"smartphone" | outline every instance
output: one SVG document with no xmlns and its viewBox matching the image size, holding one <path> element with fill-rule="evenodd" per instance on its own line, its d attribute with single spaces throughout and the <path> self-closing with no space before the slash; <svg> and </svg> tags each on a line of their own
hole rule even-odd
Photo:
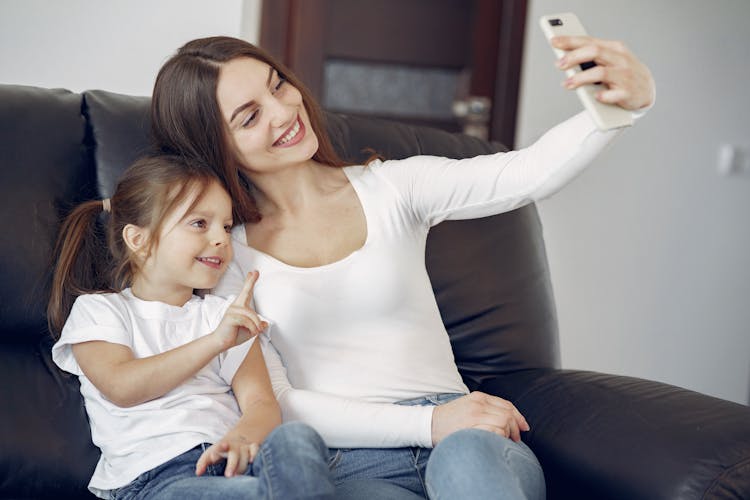
<svg viewBox="0 0 750 500">
<path fill-rule="evenodd" d="M 592 117 L 600 130 L 606 130 L 633 125 L 632 112 L 614 104 L 602 103 L 596 99 L 595 95 L 608 87 L 601 83 L 582 85 L 575 90 L 584 107 Z M 545 15 L 540 18 L 540 25 L 548 41 L 555 36 L 587 36 L 586 32 L 576 15 L 572 13 L 563 13 L 552 15 Z M 595 66 L 595 62 L 591 61 L 566 70 L 566 75 L 570 76 Z M 565 56 L 565 51 L 552 47 L 558 58 Z"/>
</svg>

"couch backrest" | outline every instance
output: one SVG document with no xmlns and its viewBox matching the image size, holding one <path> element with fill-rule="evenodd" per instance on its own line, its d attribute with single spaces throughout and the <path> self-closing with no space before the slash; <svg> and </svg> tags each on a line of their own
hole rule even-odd
<svg viewBox="0 0 750 500">
<path fill-rule="evenodd" d="M 3 240 L 0 261 L 2 276 L 0 286 L 0 337 L 4 343 L 46 334 L 44 314 L 52 247 L 59 219 L 73 204 L 91 197 L 103 198 L 111 195 L 116 178 L 133 160 L 149 150 L 149 98 L 128 96 L 104 91 L 89 91 L 79 95 L 64 91 L 0 85 L 0 149 L 2 161 L 2 211 L 10 225 Z M 427 264 L 443 318 L 449 330 L 460 370 L 471 387 L 484 379 L 517 369 L 558 366 L 556 319 L 540 223 L 534 204 L 511 212 L 478 220 L 444 222 L 432 230 L 428 242 Z M 368 147 L 391 159 L 420 154 L 462 157 L 502 150 L 502 146 L 442 131 L 364 118 L 327 114 L 328 124 L 334 143 L 344 156 L 358 162 L 364 159 Z"/>
<path fill-rule="evenodd" d="M 6 406 L 0 427 L 0 496 L 32 498 L 53 496 L 65 498 L 86 496 L 86 486 L 100 453 L 93 445 L 76 377 L 57 370 L 50 358 L 51 339 L 47 331 L 45 313 L 56 234 L 63 214 L 80 201 L 110 196 L 118 176 L 135 158 L 149 150 L 148 98 L 125 96 L 97 90 L 78 95 L 67 91 L 0 84 L 0 210 L 5 225 L 0 236 L 0 365 L 3 371 L 0 398 Z M 533 204 L 511 212 L 478 220 L 442 223 L 430 232 L 426 261 L 443 319 L 448 327 L 458 366 L 468 385 L 473 388 L 486 379 L 526 368 L 558 366 L 556 321 L 539 219 Z M 333 140 L 345 157 L 362 160 L 368 146 L 393 159 L 423 153 L 459 157 L 489 152 L 500 147 L 467 137 L 387 122 L 327 114 Z"/>
<path fill-rule="evenodd" d="M 60 213 L 74 203 L 96 196 L 96 188 L 90 181 L 94 176 L 94 166 L 85 147 L 86 128 L 84 119 L 81 115 L 81 95 L 58 89 L 50 90 L 19 86 L 0 86 L 0 211 L 5 222 L 0 249 L 0 339 L 4 342 L 38 339 L 40 335 L 46 335 L 45 297 L 54 242 Z"/>
<path fill-rule="evenodd" d="M 558 366 L 558 354 L 556 318 L 540 222 L 534 204 L 509 213 L 478 220 L 445 222 L 432 230 L 428 241 L 427 264 L 442 316 L 448 328 L 459 368 L 468 385 L 475 386 L 485 379 L 517 369 Z M 504 150 L 500 144 L 492 144 L 463 135 L 451 134 L 438 130 L 358 117 L 327 114 L 328 127 L 335 145 L 341 154 L 352 161 L 361 162 L 369 155 L 368 147 L 389 159 L 425 154 L 458 158 Z M 136 98 L 103 91 L 84 92 L 84 109 L 95 144 L 94 154 L 101 192 L 108 196 L 118 173 L 140 153 L 148 149 L 148 98 Z"/>
<path fill-rule="evenodd" d="M 52 259 L 52 251 L 61 214 L 77 203 L 97 196 L 95 167 L 87 140 L 86 122 L 81 114 L 82 95 L 59 89 L 52 90 L 18 86 L 0 85 L 0 210 L 5 224 L 0 237 L 0 365 L 2 372 L 0 399 L 4 404 L 0 426 L 0 497 L 34 498 L 45 497 L 72 498 L 84 492 L 99 454 L 91 442 L 90 433 L 76 378 L 60 372 L 50 360 L 50 343 L 45 314 Z"/>
</svg>

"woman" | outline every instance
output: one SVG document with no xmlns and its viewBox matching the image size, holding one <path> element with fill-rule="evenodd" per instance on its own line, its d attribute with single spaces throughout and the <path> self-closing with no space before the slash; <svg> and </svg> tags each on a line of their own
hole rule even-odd
<svg viewBox="0 0 750 500">
<path fill-rule="evenodd" d="M 581 170 L 617 133 L 599 132 L 584 112 L 562 123 L 525 150 L 460 160 L 428 157 L 347 166 L 337 157 L 323 129 L 320 110 L 302 84 L 280 64 L 248 43 L 224 36 L 190 41 L 162 67 L 154 87 L 152 122 L 156 143 L 163 151 L 181 154 L 217 170 L 233 199 L 236 219 L 245 223 L 233 229 L 235 260 L 215 292 L 222 295 L 237 292 L 247 271 L 258 269 L 262 275 L 254 294 L 256 310 L 276 323 L 264 353 L 285 420 L 301 420 L 315 427 L 330 447 L 339 494 L 356 498 L 544 498 L 544 478 L 536 458 L 519 436 L 530 426 L 514 406 L 501 398 L 476 392 L 469 394 L 458 373 L 423 262 L 428 229 L 443 220 L 481 217 L 507 211 L 552 194 Z M 561 70 L 594 59 L 599 65 L 565 81 L 568 88 L 601 80 L 610 87 L 599 98 L 632 110 L 651 106 L 655 88 L 649 72 L 622 44 L 589 38 L 556 38 L 555 45 L 569 53 L 558 64 Z"/>
</svg>

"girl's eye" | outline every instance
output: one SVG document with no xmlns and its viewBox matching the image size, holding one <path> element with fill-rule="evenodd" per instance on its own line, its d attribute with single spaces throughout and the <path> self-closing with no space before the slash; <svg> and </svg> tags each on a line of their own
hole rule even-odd
<svg viewBox="0 0 750 500">
<path fill-rule="evenodd" d="M 242 122 L 240 126 L 244 128 L 251 124 L 254 121 L 258 114 L 258 110 L 256 110 L 246 117 L 244 121 Z"/>
<path fill-rule="evenodd" d="M 191 222 L 190 225 L 197 228 L 204 229 L 207 227 L 206 222 L 205 220 L 199 219 L 201 220 L 196 220 Z"/>
<path fill-rule="evenodd" d="M 232 229 L 232 225 L 230 224 L 226 225 L 224 225 L 224 228 L 227 233 L 231 233 Z"/>
</svg>

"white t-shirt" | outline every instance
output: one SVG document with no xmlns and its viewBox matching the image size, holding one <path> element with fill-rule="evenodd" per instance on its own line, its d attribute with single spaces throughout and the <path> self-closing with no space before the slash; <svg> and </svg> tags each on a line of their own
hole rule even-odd
<svg viewBox="0 0 750 500">
<path fill-rule="evenodd" d="M 129 408 L 121 408 L 108 401 L 82 372 L 72 352 L 71 345 L 92 340 L 101 340 L 130 347 L 137 359 L 160 354 L 211 333 L 218 325 L 231 300 L 209 295 L 202 299 L 195 296 L 182 307 L 138 299 L 127 289 L 120 293 L 82 295 L 77 298 L 59 339 L 52 348 L 52 358 L 59 367 L 79 377 L 81 390 L 89 418 L 93 441 L 102 453 L 89 485 L 91 492 L 106 499 L 106 491 L 126 485 L 141 474 L 204 442 L 212 443 L 221 439 L 240 417 L 240 410 L 231 389 L 232 379 L 252 344 L 252 340 L 220 354 L 188 381 L 161 397 Z"/>
<path fill-rule="evenodd" d="M 578 174 L 617 133 L 598 131 L 588 115 L 582 112 L 547 132 L 535 144 L 526 149 L 459 160 L 424 156 L 343 168 L 363 207 L 367 226 L 367 239 L 362 247 L 341 260 L 321 267 L 305 268 L 293 267 L 247 245 L 245 227 L 234 228 L 234 260 L 214 292 L 220 295 L 239 292 L 247 272 L 258 269 L 261 276 L 254 289 L 255 310 L 276 322 L 271 349 L 264 345 L 264 355 L 285 420 L 302 420 L 313 426 L 331 447 L 390 447 L 413 446 L 431 447 L 431 407 L 393 405 L 397 401 L 437 393 L 467 393 L 458 371 L 425 266 L 425 246 L 429 228 L 446 219 L 478 218 L 509 211 L 552 194 Z"/>
</svg>

